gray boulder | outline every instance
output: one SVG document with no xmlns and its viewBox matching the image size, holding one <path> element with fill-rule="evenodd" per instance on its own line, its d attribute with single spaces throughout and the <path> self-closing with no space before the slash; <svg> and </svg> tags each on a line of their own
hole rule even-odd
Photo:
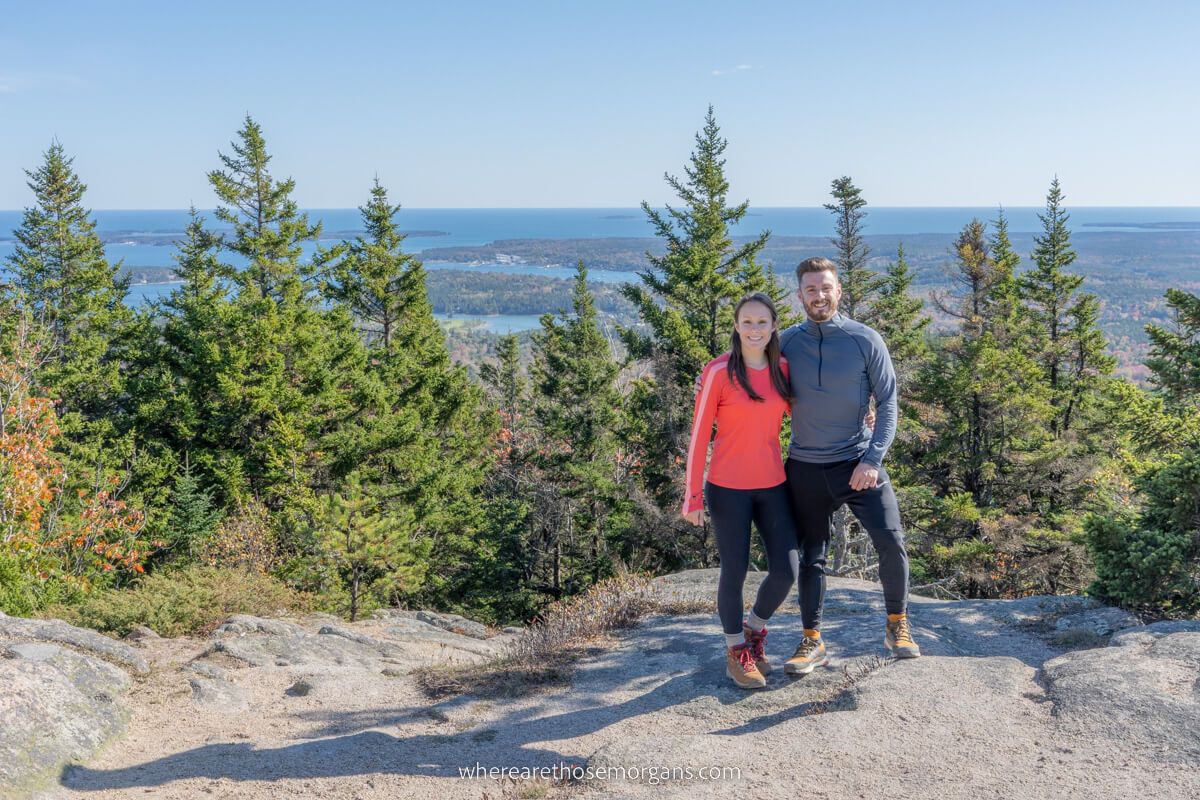
<svg viewBox="0 0 1200 800">
<path fill-rule="evenodd" d="M 214 636 L 231 635 L 243 635 L 253 633 L 263 633 L 276 636 L 301 636 L 305 634 L 304 629 L 293 623 L 277 620 L 265 619 L 248 615 L 233 615 L 215 629 Z"/>
<path fill-rule="evenodd" d="M 224 668 L 212 663 L 201 661 L 194 661 L 182 666 L 183 670 L 192 672 L 205 677 L 218 680 L 229 680 L 229 672 Z"/>
<path fill-rule="evenodd" d="M 416 612 L 416 619 L 457 634 L 470 636 L 479 639 L 488 639 L 488 632 L 485 626 L 459 615 L 421 610 Z"/>
<path fill-rule="evenodd" d="M 1170 634 L 1187 632 L 1200 633 L 1200 620 L 1171 620 L 1158 622 L 1138 628 L 1125 630 L 1114 635 L 1110 643 L 1114 646 L 1121 646 L 1135 642 L 1148 646 L 1158 639 Z"/>
<path fill-rule="evenodd" d="M 138 651 L 129 645 L 115 640 L 93 631 L 74 627 L 63 621 L 55 619 L 46 620 L 5 617 L 0 619 L 0 641 L 29 641 L 67 645 L 115 663 L 142 675 L 149 671 L 148 663 Z"/>
<path fill-rule="evenodd" d="M 403 626 L 410 622 L 418 622 L 450 632 L 479 639 L 488 639 L 492 633 L 482 624 L 457 614 L 445 612 L 435 612 L 428 610 L 382 609 L 372 613 L 372 618 Z"/>
<path fill-rule="evenodd" d="M 469 619 L 460 615 L 449 613 L 440 613 L 439 616 L 451 626 L 447 630 L 480 639 L 486 639 L 491 635 L 486 626 L 478 622 Z"/>
<path fill-rule="evenodd" d="M 273 666 L 346 666 L 369 668 L 376 664 L 382 654 L 372 647 L 337 636 L 306 635 L 302 632 L 298 635 L 247 635 L 219 640 L 211 644 L 205 654 L 219 653 L 256 667 Z"/>
<path fill-rule="evenodd" d="M 1054 702 L 1058 718 L 1065 724 L 1103 735 L 1123 749 L 1134 743 L 1154 750 L 1163 761 L 1200 762 L 1200 632 L 1189 631 L 1169 633 L 1139 631 L 1122 637 L 1114 646 L 1074 652 L 1048 661 L 1043 668 L 1048 697 Z"/>
<path fill-rule="evenodd" d="M 145 626 L 136 626 L 123 637 L 124 640 L 136 642 L 146 640 L 153 640 L 161 638 L 157 632 Z"/>
<path fill-rule="evenodd" d="M 237 713 L 249 710 L 249 702 L 245 691 L 227 680 L 216 678 L 198 676 L 188 679 L 192 692 L 192 698 L 196 705 L 204 709 L 224 713 Z"/>
<path fill-rule="evenodd" d="M 0 795 L 30 790 L 54 777 L 64 763 L 87 758 L 126 726 L 128 714 L 117 699 L 129 688 L 130 680 L 125 672 L 103 661 L 54 644 L 28 642 L 0 645 L 0 754 Z M 62 635 L 62 629 L 55 626 L 55 632 Z"/>
<path fill-rule="evenodd" d="M 1100 636 L 1108 636 L 1118 631 L 1142 626 L 1138 616 L 1119 608 L 1109 607 L 1102 607 L 1062 616 L 1055 621 L 1055 631 L 1060 633 L 1074 631 L 1088 631 Z"/>
<path fill-rule="evenodd" d="M 391 625 L 386 630 L 389 641 L 403 642 L 413 645 L 426 646 L 426 660 L 437 660 L 433 652 L 440 648 L 451 652 L 458 651 L 477 656 L 490 656 L 498 654 L 501 647 L 490 641 L 482 640 L 445 630 L 434 629 L 414 632 L 403 626 Z"/>
</svg>

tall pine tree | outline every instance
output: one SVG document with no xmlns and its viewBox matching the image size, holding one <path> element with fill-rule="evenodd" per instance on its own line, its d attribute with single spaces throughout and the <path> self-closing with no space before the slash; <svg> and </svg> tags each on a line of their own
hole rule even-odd
<svg viewBox="0 0 1200 800">
<path fill-rule="evenodd" d="M 169 473 L 181 468 L 185 453 L 198 481 L 215 485 L 214 502 L 222 507 L 245 490 L 242 454 L 228 438 L 223 422 L 225 403 L 235 398 L 238 382 L 229 382 L 235 325 L 234 306 L 229 294 L 232 270 L 218 260 L 219 238 L 205 227 L 203 219 L 193 207 L 183 240 L 177 247 L 175 272 L 183 282 L 156 306 L 152 325 L 140 327 L 129 383 L 136 428 L 148 448 L 168 462 Z M 170 479 L 147 476 L 146 483 L 170 483 Z"/>
<path fill-rule="evenodd" d="M 50 332 L 49 357 L 38 372 L 38 382 L 55 401 L 63 436 L 59 443 L 69 461 L 69 470 L 98 489 L 104 478 L 123 470 L 123 460 L 133 454 L 133 443 L 121 430 L 122 397 L 125 391 L 123 361 L 134 320 L 132 310 L 124 304 L 129 279 L 120 277 L 120 264 L 110 264 L 83 200 L 86 189 L 60 143 L 50 145 L 39 168 L 25 172 L 36 203 L 24 211 L 21 224 L 15 231 L 16 244 L 8 262 L 12 275 L 9 293 L 30 310 L 34 318 Z"/>
<path fill-rule="evenodd" d="M 874 305 L 874 326 L 886 343 L 896 370 L 903 403 L 912 378 L 920 368 L 928 353 L 927 332 L 931 319 L 923 313 L 924 302 L 911 293 L 913 278 L 902 243 L 898 245 L 896 261 L 889 263 L 880 294 Z"/>
<path fill-rule="evenodd" d="M 769 238 L 768 231 L 742 244 L 734 244 L 729 229 L 746 217 L 749 201 L 727 206 L 729 187 L 723 156 L 727 146 L 710 105 L 682 180 L 668 173 L 664 178 L 683 204 L 660 211 L 641 204 L 656 233 L 667 244 L 664 256 L 648 255 L 652 268 L 638 274 L 641 284 L 627 284 L 622 291 L 633 302 L 648 332 L 625 331 L 623 336 L 632 358 L 647 359 L 653 377 L 636 382 L 629 403 L 633 425 L 626 433 L 639 459 L 641 480 L 659 508 L 675 514 L 682 491 L 682 461 L 689 435 L 694 379 L 706 363 L 728 348 L 733 306 L 744 295 L 759 290 L 781 300 L 785 292 L 756 260 Z M 693 532 L 680 529 L 685 538 Z"/>
<path fill-rule="evenodd" d="M 1099 303 L 1095 295 L 1079 291 L 1084 277 L 1067 271 L 1077 258 L 1071 244 L 1061 186 L 1055 177 L 1048 192 L 1045 211 L 1039 216 L 1043 232 L 1035 238 L 1034 267 L 1019 278 L 1019 291 L 1029 320 L 1030 342 L 1035 360 L 1041 365 L 1053 412 L 1048 428 L 1055 445 L 1044 460 L 1045 478 L 1037 492 L 1051 516 L 1066 515 L 1055 526 L 1064 529 L 1077 525 L 1078 513 L 1087 508 L 1092 490 L 1090 478 L 1109 449 L 1105 443 L 1109 428 L 1093 412 L 1101 401 L 1115 361 L 1105 353 L 1106 341 L 1098 326 Z"/>
<path fill-rule="evenodd" d="M 303 245 L 319 238 L 320 224 L 312 225 L 293 200 L 294 180 L 275 180 L 269 169 L 270 158 L 260 126 L 248 117 L 232 145 L 233 155 L 220 156 L 225 169 L 208 173 L 220 203 L 215 214 L 233 229 L 220 239 L 221 252 L 245 263 L 240 269 L 228 270 L 235 295 L 225 318 L 211 330 L 196 332 L 204 340 L 193 349 L 205 359 L 219 352 L 216 380 L 220 401 L 211 410 L 209 439 L 226 443 L 237 455 L 228 462 L 224 489 L 233 495 L 258 495 L 273 512 L 287 511 L 290 516 L 312 506 L 315 492 L 329 484 L 326 455 L 319 446 L 322 439 L 338 431 L 351 416 L 350 396 L 366 370 L 366 352 L 345 308 L 322 306 L 317 278 L 325 254 L 318 253 L 314 261 L 302 261 Z M 286 524 L 295 527 L 294 515 Z"/>
<path fill-rule="evenodd" d="M 956 241 L 952 290 L 934 297 L 939 310 L 958 321 L 954 333 L 936 338 L 934 355 L 917 383 L 926 432 L 914 457 L 913 506 L 928 507 L 913 557 L 927 578 L 950 580 L 959 591 L 976 596 L 1012 595 L 1055 588 L 1074 554 L 1061 542 L 1030 536 L 1045 524 L 1029 500 L 1029 488 L 1040 478 L 1036 468 L 1049 443 L 1047 424 L 1053 413 L 1039 366 L 1025 350 L 999 344 L 993 311 L 1011 289 L 1011 260 L 1005 250 L 1001 262 L 994 257 L 984 223 L 974 219 L 965 226 Z"/>
<path fill-rule="evenodd" d="M 403 238 L 394 222 L 400 206 L 390 204 L 385 188 L 376 180 L 368 204 L 360 208 L 366 235 L 350 243 L 331 271 L 335 280 L 326 286 L 326 294 L 367 333 L 369 359 L 362 383 L 352 389 L 353 421 L 324 439 L 323 450 L 329 451 L 334 480 L 357 471 L 388 508 L 404 508 L 414 515 L 416 530 L 431 542 L 431 555 L 440 565 L 421 589 L 428 600 L 464 599 L 463 587 L 485 563 L 497 558 L 495 544 L 482 535 L 485 508 L 479 490 L 486 473 L 497 419 L 487 409 L 480 388 L 450 359 L 444 336 L 433 315 L 422 262 L 402 250 Z"/>
<path fill-rule="evenodd" d="M 617 428 L 622 400 L 615 384 L 619 370 L 608 341 L 600 330 L 593 297 L 586 283 L 587 269 L 579 262 L 572 294 L 573 313 L 556 319 L 549 315 L 542 316 L 542 330 L 535 335 L 533 371 L 536 391 L 535 408 L 541 442 L 539 466 L 565 508 L 557 518 L 566 524 L 540 525 L 541 551 L 548 560 L 548 583 L 554 594 L 572 593 L 609 575 L 614 567 L 610 550 L 626 523 L 626 502 L 617 480 Z"/>
<path fill-rule="evenodd" d="M 835 202 L 823 206 L 834 215 L 837 235 L 831 242 L 835 247 L 842 293 L 839 309 L 846 317 L 871 325 L 877 318 L 872 305 L 886 285 L 886 278 L 882 278 L 868 267 L 869 248 L 862 234 L 867 202 L 848 175 L 832 180 L 831 193 Z"/>
</svg>

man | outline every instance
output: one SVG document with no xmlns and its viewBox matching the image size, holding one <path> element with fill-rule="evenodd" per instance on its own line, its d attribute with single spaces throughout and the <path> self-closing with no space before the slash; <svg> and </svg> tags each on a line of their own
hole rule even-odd
<svg viewBox="0 0 1200 800">
<path fill-rule="evenodd" d="M 879 556 L 879 571 L 887 613 L 884 644 L 896 658 L 910 658 L 920 656 L 907 620 L 908 565 L 897 501 L 882 462 L 895 434 L 897 420 L 896 377 L 885 343 L 876 331 L 837 313 L 841 292 L 836 263 L 825 258 L 810 258 L 797 265 L 798 293 L 808 320 L 781 333 L 781 350 L 789 365 L 793 398 L 792 433 L 785 471 L 800 538 L 799 598 L 805 635 L 784 670 L 791 674 L 806 674 L 828 661 L 819 626 L 825 590 L 826 555 L 832 532 L 832 514 L 846 504 L 868 533 Z M 873 431 L 866 423 L 873 397 L 877 416 Z"/>
</svg>

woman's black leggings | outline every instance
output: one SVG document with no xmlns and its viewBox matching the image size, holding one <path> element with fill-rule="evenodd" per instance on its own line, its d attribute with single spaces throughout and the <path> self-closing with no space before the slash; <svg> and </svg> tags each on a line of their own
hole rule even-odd
<svg viewBox="0 0 1200 800">
<path fill-rule="evenodd" d="M 798 575 L 797 535 L 786 483 L 771 488 L 746 490 L 732 489 L 705 483 L 706 506 L 713 525 L 720 561 L 720 571 L 717 602 L 722 627 L 726 634 L 741 634 L 743 618 L 743 587 L 749 566 L 752 520 L 758 530 L 768 557 L 768 573 L 760 585 L 753 611 L 759 618 L 768 619 L 786 599 Z"/>
</svg>

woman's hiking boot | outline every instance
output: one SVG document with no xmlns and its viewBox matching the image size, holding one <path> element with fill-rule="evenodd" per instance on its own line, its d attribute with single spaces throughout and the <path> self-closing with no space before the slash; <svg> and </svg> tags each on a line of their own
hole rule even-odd
<svg viewBox="0 0 1200 800">
<path fill-rule="evenodd" d="M 737 686 L 746 689 L 763 688 L 766 684 L 765 678 L 757 667 L 751 647 L 744 643 L 727 649 L 726 669 L 727 675 Z"/>
</svg>

